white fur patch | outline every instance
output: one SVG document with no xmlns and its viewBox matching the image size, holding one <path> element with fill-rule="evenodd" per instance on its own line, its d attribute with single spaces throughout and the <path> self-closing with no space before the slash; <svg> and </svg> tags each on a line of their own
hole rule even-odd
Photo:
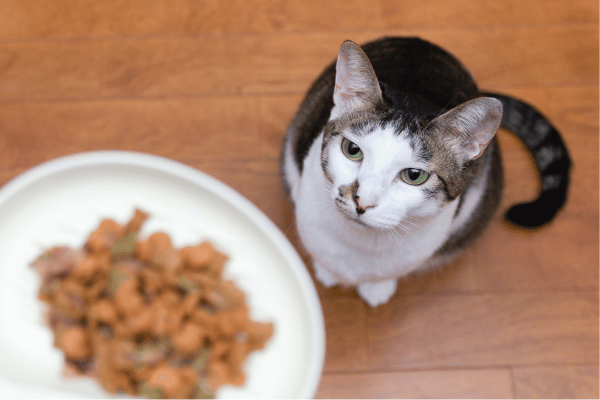
<svg viewBox="0 0 600 400">
<path fill-rule="evenodd" d="M 313 262 L 313 268 L 315 271 L 316 278 L 327 288 L 334 286 L 341 282 L 334 276 L 328 270 L 324 268 L 317 262 Z"/>
<path fill-rule="evenodd" d="M 290 190 L 290 196 L 293 202 L 296 203 L 297 199 L 300 182 L 300 173 L 294 160 L 293 152 L 291 148 L 291 141 L 287 141 L 285 145 L 284 155 L 283 166 L 285 174 L 285 178 Z"/>
<path fill-rule="evenodd" d="M 367 135 L 354 135 L 348 132 L 344 136 L 359 146 L 365 156 L 360 162 L 353 161 L 344 156 L 340 149 L 342 137 L 338 137 L 329 148 L 328 172 L 333 181 L 332 198 L 336 197 L 338 188 L 343 185 L 351 185 L 354 181 L 359 183 L 357 193 L 360 205 L 365 208 L 369 211 L 361 215 L 354 215 L 355 220 L 372 228 L 393 229 L 404 221 L 426 216 L 438 211 L 438 206 L 435 201 L 427 199 L 422 187 L 408 185 L 399 178 L 400 171 L 407 168 L 416 168 L 427 170 L 431 167 L 423 163 L 414 153 L 405 135 L 395 133 L 393 129 L 377 127 Z M 338 203 L 348 217 L 355 213 L 356 203 L 348 197 L 344 204 Z"/>
<path fill-rule="evenodd" d="M 395 177 L 402 168 L 417 166 L 405 139 L 391 137 L 388 133 L 381 132 L 380 138 L 353 138 L 364 147 L 366 164 L 370 170 L 363 170 L 347 163 L 344 169 L 340 166 L 337 179 L 350 183 L 360 174 L 377 173 L 387 178 L 378 180 L 380 186 L 366 184 L 367 189 L 360 195 L 377 197 L 378 204 L 363 215 L 373 214 L 363 223 L 352 220 L 335 205 L 334 197 L 338 191 L 335 180 L 333 184 L 326 179 L 320 164 L 320 154 L 323 138 L 322 134 L 316 139 L 304 161 L 303 172 L 298 184 L 295 210 L 298 230 L 302 242 L 312 256 L 315 262 L 342 283 L 351 285 L 393 279 L 404 276 L 417 269 L 430 258 L 436 249 L 446 240 L 457 202 L 450 204 L 433 214 L 433 205 L 423 205 L 424 198 L 421 189 L 397 181 Z M 390 161 L 386 163 L 372 155 L 377 146 L 388 149 L 383 152 Z M 329 164 L 343 161 L 338 155 L 330 155 Z"/>
<path fill-rule="evenodd" d="M 376 307 L 389 301 L 396 291 L 397 285 L 397 279 L 391 279 L 375 283 L 365 283 L 358 285 L 357 290 L 360 296 L 372 307 Z"/>
</svg>

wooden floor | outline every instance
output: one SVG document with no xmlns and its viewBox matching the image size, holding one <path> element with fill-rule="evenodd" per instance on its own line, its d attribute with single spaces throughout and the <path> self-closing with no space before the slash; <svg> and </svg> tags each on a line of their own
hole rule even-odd
<svg viewBox="0 0 600 400">
<path fill-rule="evenodd" d="M 536 398 L 598 397 L 599 175 L 598 2 L 594 0 L 455 0 L 402 1 L 398 0 L 228 0 L 0 0 L 0 185 L 41 162 L 72 153 L 102 149 L 120 149 L 152 153 L 178 160 L 215 176 L 242 193 L 266 213 L 302 252 L 293 227 L 293 217 L 278 178 L 278 155 L 285 129 L 309 84 L 336 55 L 342 40 L 349 38 L 361 43 L 384 35 L 417 35 L 439 44 L 458 56 L 471 70 L 482 88 L 509 93 L 534 104 L 557 125 L 575 161 L 568 204 L 552 225 L 535 232 L 512 229 L 498 216 L 480 241 L 459 261 L 443 270 L 408 279 L 388 305 L 371 310 L 351 290 L 318 288 L 326 320 L 327 348 L 324 374 L 316 396 L 327 398 L 383 397 Z M 513 135 L 499 132 L 507 173 L 503 210 L 516 202 L 531 199 L 540 187 L 530 157 Z"/>
</svg>

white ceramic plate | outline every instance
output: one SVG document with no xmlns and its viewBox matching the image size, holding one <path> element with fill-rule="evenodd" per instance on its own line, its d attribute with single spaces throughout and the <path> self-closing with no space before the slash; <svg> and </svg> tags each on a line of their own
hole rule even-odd
<svg viewBox="0 0 600 400">
<path fill-rule="evenodd" d="M 36 296 L 40 281 L 29 265 L 42 250 L 55 245 L 81 246 L 88 235 L 104 217 L 126 222 L 137 206 L 152 215 L 144 226 L 142 236 L 161 230 L 169 234 L 174 244 L 178 247 L 208 239 L 231 257 L 224 273 L 246 292 L 253 320 L 275 322 L 275 334 L 263 351 L 252 353 L 246 364 L 246 384 L 241 387 L 225 386 L 217 393 L 218 397 L 271 398 L 308 398 L 314 395 L 322 370 L 324 355 L 324 330 L 322 313 L 315 288 L 299 256 L 276 226 L 251 203 L 229 187 L 205 174 L 179 163 L 159 157 L 130 152 L 92 152 L 65 157 L 38 166 L 9 182 L 0 191 L 0 391 L 4 396 L 31 397 L 107 397 L 91 379 L 63 377 L 63 355 L 52 346 L 52 333 L 43 323 L 43 308 Z"/>
</svg>

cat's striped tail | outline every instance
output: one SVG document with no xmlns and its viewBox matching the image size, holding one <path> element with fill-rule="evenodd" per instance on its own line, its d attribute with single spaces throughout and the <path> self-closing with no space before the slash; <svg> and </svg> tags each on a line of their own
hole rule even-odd
<svg viewBox="0 0 600 400">
<path fill-rule="evenodd" d="M 494 93 L 481 93 L 483 95 L 496 98 L 503 103 L 504 110 L 501 125 L 515 134 L 522 140 L 533 157 L 541 180 L 541 190 L 538 198 L 529 203 L 524 203 L 513 206 L 507 211 L 505 217 L 509 222 L 518 226 L 529 228 L 535 228 L 550 222 L 566 201 L 569 183 L 571 162 L 567 149 L 557 129 L 531 105 L 511 97 Z"/>
</svg>

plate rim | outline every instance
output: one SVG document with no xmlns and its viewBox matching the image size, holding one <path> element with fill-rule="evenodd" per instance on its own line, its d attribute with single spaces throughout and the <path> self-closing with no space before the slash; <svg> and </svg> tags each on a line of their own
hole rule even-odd
<svg viewBox="0 0 600 400">
<path fill-rule="evenodd" d="M 314 329 L 310 329 L 310 341 L 309 370 L 300 394 L 300 398 L 313 398 L 315 394 L 323 372 L 325 353 L 325 333 L 324 318 L 318 294 L 306 266 L 295 249 L 279 228 L 254 204 L 230 186 L 206 173 L 176 160 L 148 153 L 118 150 L 101 150 L 76 153 L 55 158 L 38 164 L 13 178 L 0 188 L 0 208 L 17 193 L 39 180 L 63 171 L 76 168 L 103 165 L 124 165 L 159 170 L 182 178 L 211 192 L 240 211 L 268 237 L 290 262 L 288 264 L 296 280 L 302 284 L 299 285 L 301 295 L 308 310 L 309 320 Z"/>
</svg>

